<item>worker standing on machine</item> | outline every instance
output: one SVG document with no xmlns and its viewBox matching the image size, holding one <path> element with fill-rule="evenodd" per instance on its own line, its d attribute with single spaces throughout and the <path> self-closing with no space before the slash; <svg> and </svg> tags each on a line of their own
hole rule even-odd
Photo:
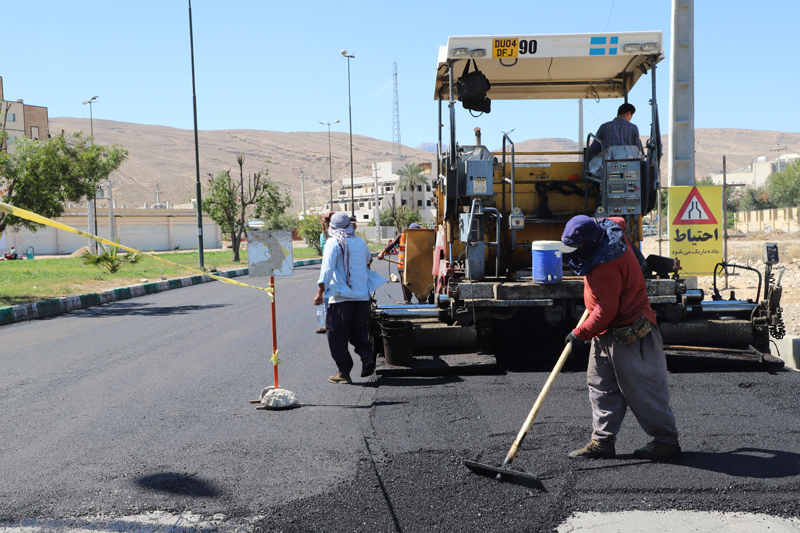
<svg viewBox="0 0 800 533">
<path fill-rule="evenodd" d="M 618 109 L 617 117 L 610 121 L 605 123 L 600 126 L 595 136 L 603 143 L 602 147 L 597 140 L 593 141 L 589 148 L 590 159 L 598 154 L 602 149 L 606 149 L 612 146 L 621 146 L 630 145 L 639 147 L 640 153 L 644 153 L 640 138 L 638 127 L 631 122 L 636 109 L 631 103 L 624 103 Z"/>
<path fill-rule="evenodd" d="M 412 292 L 403 282 L 405 251 L 405 239 L 406 235 L 404 231 L 397 236 L 390 242 L 386 246 L 383 251 L 380 252 L 377 257 L 379 260 L 383 260 L 386 254 L 392 253 L 392 252 L 396 247 L 398 251 L 398 275 L 400 279 L 404 302 L 406 304 L 411 304 Z M 419 223 L 411 223 L 408 227 L 408 229 L 420 229 Z"/>
<path fill-rule="evenodd" d="M 565 341 L 571 344 L 571 353 L 585 341 L 591 341 L 587 378 L 593 423 L 592 439 L 586 446 L 569 454 L 573 458 L 611 458 L 615 456 L 615 439 L 629 406 L 643 430 L 654 439 L 645 447 L 635 450 L 634 457 L 654 460 L 670 458 L 680 453 L 676 420 L 670 405 L 668 377 L 661 333 L 646 293 L 646 286 L 643 275 L 630 243 L 624 235 L 625 219 L 617 217 L 599 220 L 579 214 L 568 222 L 561 238 L 568 265 L 578 275 L 585 276 L 584 301 L 590 313 L 587 321 L 569 333 Z"/>
</svg>

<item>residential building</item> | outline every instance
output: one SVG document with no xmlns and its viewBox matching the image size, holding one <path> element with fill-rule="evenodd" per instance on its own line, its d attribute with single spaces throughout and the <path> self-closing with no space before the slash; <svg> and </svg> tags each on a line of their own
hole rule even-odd
<svg viewBox="0 0 800 533">
<path fill-rule="evenodd" d="M 4 97 L 2 76 L 0 79 L 0 120 L 5 130 L 8 134 L 8 143 L 0 147 L 3 151 L 7 151 L 8 145 L 12 146 L 15 141 L 22 137 L 26 137 L 37 140 L 49 138 L 48 112 L 46 107 L 27 105 L 20 99 L 13 101 L 6 101 Z"/>
<path fill-rule="evenodd" d="M 352 197 L 355 203 L 355 215 L 358 221 L 371 221 L 375 219 L 376 211 L 376 179 L 379 210 L 391 209 L 392 203 L 398 208 L 404 205 L 412 207 L 412 191 L 405 189 L 400 191 L 396 185 L 402 178 L 396 173 L 404 167 L 404 163 L 397 161 L 391 161 L 373 164 L 373 176 L 356 176 L 353 180 L 353 193 Z M 435 220 L 434 189 L 431 171 L 431 163 L 420 163 L 423 170 L 423 177 L 427 179 L 429 185 L 417 185 L 413 193 L 413 201 L 422 218 L 423 223 L 431 223 Z M 343 177 L 341 186 L 334 201 L 334 206 L 326 205 L 326 210 L 351 212 L 351 186 L 349 177 Z"/>
<path fill-rule="evenodd" d="M 765 185 L 768 177 L 783 170 L 794 161 L 800 159 L 800 155 L 796 154 L 783 154 L 778 160 L 772 161 L 768 161 L 766 156 L 760 156 L 756 159 L 752 161 L 751 166 L 727 172 L 726 179 L 727 184 L 743 184 L 747 186 L 759 187 Z M 714 184 L 722 184 L 723 178 L 723 173 L 713 173 L 709 176 Z"/>
</svg>

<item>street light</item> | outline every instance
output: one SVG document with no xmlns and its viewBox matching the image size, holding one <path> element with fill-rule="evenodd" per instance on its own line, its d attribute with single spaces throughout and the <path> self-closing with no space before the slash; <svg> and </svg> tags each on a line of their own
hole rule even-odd
<svg viewBox="0 0 800 533">
<path fill-rule="evenodd" d="M 194 137 L 196 172 L 196 201 L 199 266 L 200 270 L 205 270 L 204 263 L 204 253 L 203 236 L 202 213 L 201 187 L 200 176 L 199 150 L 197 108 L 193 44 L 192 13 L 191 0 L 188 1 L 189 17 L 189 27 L 191 66 L 193 101 L 194 131 Z"/>
<path fill-rule="evenodd" d="M 90 100 L 86 101 L 82 101 L 82 104 L 87 105 L 87 103 L 90 107 L 90 134 L 92 138 L 92 145 L 94 140 L 93 135 L 93 119 L 92 104 L 100 97 L 98 96 L 93 96 Z"/>
<path fill-rule="evenodd" d="M 92 105 L 99 97 L 97 95 L 86 101 L 82 101 L 83 106 L 89 104 L 90 110 L 90 132 L 92 146 L 94 144 L 93 127 L 93 112 Z M 92 218 L 94 219 L 93 222 L 94 230 L 93 234 L 97 235 L 96 203 L 96 192 L 95 196 L 92 201 L 93 218 L 90 214 L 89 220 L 89 224 L 91 229 L 92 222 Z M 97 251 L 97 246 L 94 241 L 90 241 L 90 245 L 94 246 L 95 252 Z"/>
<path fill-rule="evenodd" d="M 350 59 L 355 58 L 354 54 L 348 54 L 346 50 L 342 50 L 341 53 L 343 57 L 347 58 L 348 72 L 348 92 L 350 139 L 350 152 L 351 174 L 351 216 L 355 217 L 354 208 L 354 180 L 353 157 L 352 127 L 352 119 L 350 85 Z"/>
<path fill-rule="evenodd" d="M 320 124 L 328 126 L 329 153 L 329 168 L 330 200 L 330 210 L 333 210 L 333 205 L 332 182 L 332 169 L 331 148 L 331 144 L 330 125 L 338 123 L 341 121 L 337 120 L 336 121 L 327 123 L 320 121 Z"/>
</svg>

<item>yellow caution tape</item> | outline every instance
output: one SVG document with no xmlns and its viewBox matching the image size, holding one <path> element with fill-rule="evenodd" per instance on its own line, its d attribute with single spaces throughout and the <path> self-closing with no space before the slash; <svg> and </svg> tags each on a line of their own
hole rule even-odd
<svg viewBox="0 0 800 533">
<path fill-rule="evenodd" d="M 274 354 L 273 355 L 270 359 L 271 363 L 272 361 L 273 366 L 277 366 L 283 362 L 278 358 L 278 350 L 275 350 Z"/>
<path fill-rule="evenodd" d="M 264 291 L 266 291 L 274 301 L 274 289 L 270 287 L 267 288 L 254 286 L 227 278 L 210 274 L 206 272 L 183 265 L 161 258 L 154 254 L 140 251 L 76 229 L 64 224 L 60 223 L 26 210 L 12 206 L 12 205 L 0 202 L 0 211 L 41 224 L 49 226 L 88 238 L 104 244 L 120 248 L 135 253 L 143 254 L 156 260 L 194 272 L 222 282 Z"/>
</svg>

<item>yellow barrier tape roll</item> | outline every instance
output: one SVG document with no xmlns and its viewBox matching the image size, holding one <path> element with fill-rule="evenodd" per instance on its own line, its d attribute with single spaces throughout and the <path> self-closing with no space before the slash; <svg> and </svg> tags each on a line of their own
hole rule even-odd
<svg viewBox="0 0 800 533">
<path fill-rule="evenodd" d="M 57 222 L 24 209 L 18 208 L 6 203 L 0 202 L 0 211 L 41 224 L 42 224 L 85 237 L 107 245 L 114 246 L 126 250 L 130 252 L 142 254 L 164 263 L 179 267 L 189 271 L 197 273 L 219 281 L 244 287 L 251 288 L 267 292 L 274 301 L 274 289 L 270 287 L 266 288 L 254 286 L 231 279 L 215 275 L 161 258 L 154 254 L 140 251 L 76 229 L 64 224 Z"/>
</svg>

